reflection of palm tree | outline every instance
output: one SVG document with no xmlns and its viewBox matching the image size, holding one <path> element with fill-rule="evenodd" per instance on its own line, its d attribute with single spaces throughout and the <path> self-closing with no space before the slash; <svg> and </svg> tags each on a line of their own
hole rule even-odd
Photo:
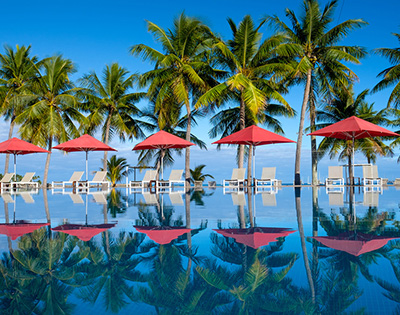
<svg viewBox="0 0 400 315">
<path fill-rule="evenodd" d="M 122 195 L 121 191 L 113 189 L 107 197 L 107 209 L 108 211 L 112 216 L 114 219 L 117 215 L 118 214 L 122 214 L 126 212 L 127 208 L 126 201 L 127 197 Z"/>
<path fill-rule="evenodd" d="M 204 197 L 208 197 L 213 195 L 215 193 L 213 192 L 207 193 L 203 190 L 205 189 L 199 190 L 194 190 L 194 189 L 190 191 L 190 201 L 194 201 L 196 206 L 204 206 L 203 196 Z"/>
<path fill-rule="evenodd" d="M 36 308 L 32 311 L 43 314 L 72 313 L 75 306 L 68 301 L 68 296 L 72 293 L 76 275 L 80 264 L 86 255 L 85 251 L 76 251 L 72 250 L 78 245 L 78 239 L 69 237 L 66 233 L 57 233 L 52 239 L 48 239 L 46 229 L 41 228 L 28 235 L 22 236 L 19 244 L 19 249 L 14 251 L 12 255 L 17 263 L 15 266 L 18 270 L 17 278 L 23 282 L 27 280 L 29 284 L 27 295 L 34 294 L 36 303 Z"/>
<path fill-rule="evenodd" d="M 141 274 L 135 268 L 141 260 L 133 255 L 142 253 L 141 243 L 144 241 L 144 236 L 138 233 L 120 233 L 117 239 L 110 238 L 107 240 L 104 236 L 108 231 L 103 233 L 103 250 L 93 242 L 86 242 L 84 250 L 88 252 L 87 257 L 90 261 L 79 269 L 87 274 L 86 276 L 79 279 L 79 285 L 86 287 L 80 289 L 78 296 L 84 301 L 94 304 L 101 294 L 107 311 L 109 309 L 113 312 L 117 312 L 127 305 L 127 298 L 134 301 L 134 291 L 131 281 L 143 281 Z"/>
</svg>

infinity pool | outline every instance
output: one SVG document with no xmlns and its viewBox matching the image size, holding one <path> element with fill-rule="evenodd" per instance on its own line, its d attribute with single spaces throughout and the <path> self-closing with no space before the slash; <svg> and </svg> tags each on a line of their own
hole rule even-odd
<svg viewBox="0 0 400 315">
<path fill-rule="evenodd" d="M 117 189 L 107 193 L 74 194 L 70 191 L 53 193 L 51 191 L 3 193 L 0 214 L 1 279 L 0 310 L 2 314 L 33 314 L 51 313 L 81 314 L 86 311 L 99 314 L 214 313 L 222 314 L 251 313 L 255 314 L 346 313 L 365 313 L 380 314 L 397 313 L 400 309 L 400 259 L 399 192 L 393 187 L 371 191 L 356 188 L 354 192 L 338 189 L 328 192 L 323 188 L 303 188 L 297 191 L 287 186 L 276 191 L 266 190 L 258 193 L 230 192 L 219 187 L 214 190 L 206 188 L 186 194 L 178 192 L 154 194 Z"/>
</svg>

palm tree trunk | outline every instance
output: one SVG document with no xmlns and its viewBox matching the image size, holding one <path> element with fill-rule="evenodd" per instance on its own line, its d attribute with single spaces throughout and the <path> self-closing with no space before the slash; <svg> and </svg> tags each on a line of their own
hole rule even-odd
<svg viewBox="0 0 400 315">
<path fill-rule="evenodd" d="M 15 126 L 15 115 L 13 115 L 11 119 L 10 128 L 9 126 L 9 131 L 8 140 L 12 138 L 14 126 Z M 5 163 L 5 169 L 4 174 L 8 173 L 9 165 L 10 154 L 6 154 Z"/>
<path fill-rule="evenodd" d="M 298 135 L 296 149 L 295 172 L 294 184 L 297 185 L 301 185 L 300 172 L 301 152 L 302 140 L 306 110 L 309 98 L 310 91 L 311 81 L 312 70 L 310 68 L 307 73 L 307 78 L 306 85 L 304 93 L 300 119 Z"/>
<path fill-rule="evenodd" d="M 105 144 L 107 144 L 108 146 L 109 138 L 109 134 L 111 122 L 111 114 L 109 114 L 109 116 L 107 118 L 106 128 L 105 137 Z M 108 151 L 104 151 L 103 166 L 103 170 L 106 171 L 107 171 L 107 167 Z"/>
<path fill-rule="evenodd" d="M 252 159 L 253 155 L 252 154 L 253 150 L 253 146 L 251 145 L 249 145 L 248 159 L 247 172 L 247 186 L 252 186 Z"/>
<path fill-rule="evenodd" d="M 354 177 L 352 164 L 353 164 L 352 158 L 352 154 L 351 151 L 348 155 L 348 163 L 349 173 L 350 185 L 354 185 Z"/>
<path fill-rule="evenodd" d="M 318 173 L 317 168 L 318 160 L 317 147 L 316 136 L 311 136 L 311 150 L 312 170 L 312 185 L 318 185 Z M 310 116 L 310 122 L 311 132 L 314 132 L 315 130 L 316 112 L 315 107 L 314 98 L 312 98 L 309 103 L 310 103 L 310 110 L 309 108 Z"/>
<path fill-rule="evenodd" d="M 43 194 L 44 206 L 46 215 L 47 223 L 51 223 L 51 221 L 49 209 L 48 200 L 47 189 L 43 189 L 42 192 L 43 190 Z"/>
<path fill-rule="evenodd" d="M 51 155 L 52 143 L 52 138 L 51 136 L 49 140 L 48 151 L 50 151 L 47 155 L 46 161 L 45 163 L 45 167 L 43 179 L 43 186 L 41 186 L 45 189 L 47 189 L 47 184 L 49 169 Z"/>
<path fill-rule="evenodd" d="M 301 202 L 300 193 L 301 195 L 301 188 L 297 187 L 296 189 L 295 187 L 295 199 L 296 211 L 297 215 L 298 229 L 300 237 L 302 250 L 304 264 L 310 289 L 313 305 L 315 302 L 315 289 L 310 266 L 308 258 L 304 231 L 302 219 Z"/>
<path fill-rule="evenodd" d="M 250 227 L 253 228 L 254 228 L 255 224 L 255 220 L 253 212 L 253 202 L 252 193 L 253 193 L 252 189 L 248 189 L 248 207 L 249 215 Z"/>
<path fill-rule="evenodd" d="M 190 186 L 190 146 L 185 148 L 185 178 L 186 184 L 189 188 Z M 187 116 L 187 121 L 186 136 L 186 140 L 189 141 L 190 141 L 191 131 L 191 111 L 190 104 L 188 103 L 186 104 Z"/>
<path fill-rule="evenodd" d="M 240 104 L 240 109 L 239 124 L 240 130 L 246 129 L 245 128 L 245 104 L 243 99 L 241 97 Z M 239 168 L 243 168 L 244 158 L 244 145 L 239 145 L 238 167 Z"/>
</svg>

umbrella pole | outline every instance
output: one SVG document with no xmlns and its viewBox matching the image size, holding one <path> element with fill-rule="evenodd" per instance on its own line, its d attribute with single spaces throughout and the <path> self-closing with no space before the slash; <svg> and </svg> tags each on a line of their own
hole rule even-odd
<svg viewBox="0 0 400 315">
<path fill-rule="evenodd" d="M 351 185 L 352 185 L 356 184 L 354 182 L 354 161 L 355 163 L 354 158 L 354 151 L 355 143 L 355 139 L 353 136 L 352 143 L 352 172 Z"/>
<path fill-rule="evenodd" d="M 16 198 L 17 200 L 16 196 L 16 194 L 14 200 L 13 215 L 13 223 L 16 223 Z"/>
<path fill-rule="evenodd" d="M 252 186 L 255 186 L 255 165 L 256 167 L 255 163 L 256 165 L 255 160 L 255 150 L 256 148 L 253 144 L 253 175 Z"/>
<path fill-rule="evenodd" d="M 85 224 L 87 227 L 88 223 L 88 195 L 86 192 L 85 205 L 85 210 L 86 208 L 85 215 Z"/>
<path fill-rule="evenodd" d="M 161 149 L 161 180 L 163 180 L 163 162 L 164 154 L 163 149 Z"/>
<path fill-rule="evenodd" d="M 86 152 L 86 181 L 88 181 L 88 151 L 84 151 Z"/>
<path fill-rule="evenodd" d="M 16 181 L 16 155 L 14 152 L 14 181 Z"/>
</svg>

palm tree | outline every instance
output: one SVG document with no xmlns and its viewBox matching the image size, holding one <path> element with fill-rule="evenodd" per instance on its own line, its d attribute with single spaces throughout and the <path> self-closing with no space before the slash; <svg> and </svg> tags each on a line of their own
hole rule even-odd
<svg viewBox="0 0 400 315">
<path fill-rule="evenodd" d="M 19 101 L 25 105 L 29 105 L 23 112 L 16 117 L 15 122 L 21 124 L 20 131 L 21 137 L 35 144 L 45 147 L 47 146 L 50 152 L 47 156 L 43 180 L 43 186 L 46 187 L 50 162 L 51 152 L 54 140 L 60 143 L 79 136 L 79 132 L 75 122 L 81 124 L 86 121 L 85 117 L 78 111 L 78 104 L 75 94 L 79 89 L 74 87 L 70 80 L 69 76 L 76 72 L 76 68 L 70 59 L 65 59 L 60 55 L 56 55 L 43 61 L 38 69 L 34 80 L 29 85 L 27 94 L 18 96 Z"/>
<path fill-rule="evenodd" d="M 38 62 L 38 58 L 30 55 L 31 46 L 18 46 L 17 44 L 15 51 L 9 46 L 5 46 L 5 53 L 0 55 L 0 86 L 2 90 L 1 97 L 1 111 L 5 117 L 6 120 L 10 120 L 10 123 L 8 139 L 12 138 L 15 121 L 16 116 L 22 112 L 24 108 L 16 97 L 16 96 L 26 93 L 26 86 L 36 74 L 35 70 Z M 5 161 L 5 173 L 8 173 L 9 159 L 9 154 L 7 154 Z"/>
<path fill-rule="evenodd" d="M 118 159 L 116 155 L 113 155 L 107 162 L 107 176 L 108 180 L 112 183 L 112 187 L 115 187 L 117 182 L 121 181 L 122 177 L 126 177 L 131 171 L 131 169 L 126 170 L 129 166 L 126 159 L 126 158 L 119 157 Z"/>
<path fill-rule="evenodd" d="M 355 73 L 342 62 L 350 62 L 358 64 L 360 58 L 366 55 L 365 49 L 357 46 L 349 46 L 337 45 L 341 40 L 347 36 L 349 32 L 366 24 L 362 19 L 349 19 L 328 29 L 333 20 L 333 16 L 338 0 L 331 0 L 322 11 L 317 0 L 304 0 L 300 20 L 291 9 L 286 9 L 285 13 L 291 24 L 291 28 L 276 16 L 268 18 L 284 38 L 283 42 L 275 49 L 278 55 L 289 58 L 294 58 L 297 62 L 293 75 L 294 82 L 298 83 L 303 82 L 305 86 L 301 110 L 295 162 L 295 185 L 300 185 L 300 166 L 302 139 L 307 105 L 311 107 L 310 118 L 316 117 L 312 111 L 315 106 L 315 100 L 312 96 L 317 92 L 327 95 L 333 90 L 341 89 L 345 90 L 349 83 L 357 79 Z M 316 168 L 314 168 L 313 183 L 317 183 Z"/>
<path fill-rule="evenodd" d="M 133 117 L 140 115 L 140 111 L 135 105 L 144 95 L 144 93 L 131 93 L 136 76 L 131 74 L 130 76 L 128 70 L 115 63 L 110 64 L 103 71 L 103 75 L 100 79 L 95 72 L 84 75 L 80 81 L 84 89 L 80 95 L 83 99 L 84 103 L 84 110 L 89 111 L 87 132 L 91 133 L 100 127 L 102 131 L 102 140 L 107 144 L 116 133 L 123 142 L 127 135 L 130 138 L 143 138 L 142 123 Z M 104 150 L 103 169 L 107 169 L 107 158 L 108 152 Z"/>
<path fill-rule="evenodd" d="M 192 113 L 191 109 L 200 94 L 205 92 L 209 87 L 216 84 L 214 79 L 215 71 L 208 63 L 207 54 L 207 48 L 210 44 L 209 28 L 198 19 L 189 17 L 182 13 L 179 17 L 174 20 L 172 29 L 165 30 L 159 26 L 149 21 L 147 23 L 148 27 L 148 31 L 152 33 L 156 41 L 162 45 L 162 52 L 143 44 L 139 44 L 132 46 L 130 51 L 133 56 L 142 56 L 143 60 L 149 60 L 155 64 L 155 69 L 144 73 L 141 77 L 141 86 L 149 86 L 147 94 L 150 99 L 155 99 L 155 105 L 157 109 L 162 108 L 169 103 L 174 102 L 179 106 L 184 106 L 186 110 L 187 123 L 186 128 L 186 140 L 190 142 L 192 121 Z M 190 147 L 187 147 L 185 155 L 185 176 L 187 181 L 189 181 L 190 175 Z"/>
<path fill-rule="evenodd" d="M 369 91 L 365 90 L 357 95 L 353 95 L 352 88 L 347 88 L 349 92 L 338 91 L 325 105 L 322 110 L 316 112 L 318 121 L 323 121 L 324 123 L 317 124 L 314 128 L 320 129 L 330 124 L 335 123 L 352 116 L 356 116 L 375 124 L 380 125 L 389 125 L 390 121 L 387 117 L 389 113 L 385 109 L 378 111 L 373 109 L 374 104 L 368 104 L 365 99 Z M 348 165 L 352 165 L 355 161 L 352 161 L 352 141 L 348 141 L 340 139 L 326 137 L 321 142 L 318 148 L 318 157 L 321 158 L 328 153 L 331 159 L 338 155 L 340 160 L 348 158 Z M 392 149 L 388 146 L 379 138 L 366 138 L 355 140 L 355 150 L 360 152 L 367 157 L 368 163 L 376 161 L 377 154 L 384 156 L 393 156 Z M 351 167 L 348 171 L 352 172 Z"/>
<path fill-rule="evenodd" d="M 375 50 L 376 53 L 388 59 L 392 66 L 384 70 L 377 75 L 384 78 L 373 88 L 372 92 L 376 92 L 392 86 L 394 86 L 392 91 L 388 100 L 388 107 L 393 103 L 395 106 L 395 108 L 398 108 L 400 103 L 400 50 L 399 48 L 380 48 Z M 396 33 L 392 33 L 397 39 L 400 43 L 400 34 Z"/>
<path fill-rule="evenodd" d="M 202 182 L 208 177 L 215 179 L 214 178 L 212 175 L 203 173 L 203 170 L 206 165 L 202 164 L 197 166 L 196 166 L 194 170 L 191 169 L 190 171 L 191 175 L 191 180 L 194 181 L 200 181 Z"/>
<path fill-rule="evenodd" d="M 232 31 L 233 39 L 225 43 L 221 39 L 213 46 L 216 54 L 222 67 L 229 70 L 229 77 L 223 82 L 210 89 L 199 98 L 196 107 L 207 106 L 211 104 L 222 103 L 232 100 L 236 101 L 240 104 L 239 121 L 239 130 L 246 128 L 246 109 L 255 117 L 267 107 L 270 99 L 274 99 L 280 102 L 289 108 L 289 106 L 280 94 L 284 89 L 268 78 L 274 76 L 276 72 L 282 73 L 291 68 L 283 63 L 279 63 L 274 60 L 273 49 L 278 41 L 276 37 L 270 38 L 262 42 L 261 37 L 260 28 L 264 25 L 265 21 L 264 19 L 257 27 L 250 16 L 245 16 L 238 27 L 232 19 L 227 19 Z M 244 155 L 244 146 L 240 145 L 239 152 L 238 167 L 243 167 Z"/>
</svg>

